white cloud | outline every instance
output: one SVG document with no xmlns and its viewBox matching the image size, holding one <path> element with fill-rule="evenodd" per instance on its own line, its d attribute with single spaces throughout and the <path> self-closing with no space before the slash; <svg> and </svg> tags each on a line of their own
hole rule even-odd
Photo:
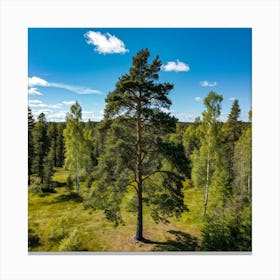
<svg viewBox="0 0 280 280">
<path fill-rule="evenodd" d="M 47 115 L 53 112 L 53 110 L 45 109 L 36 109 L 34 110 L 33 108 L 32 113 L 33 115 L 36 120 L 38 116 L 42 113 L 45 113 L 43 114 Z"/>
<path fill-rule="evenodd" d="M 212 83 L 211 83 L 207 81 L 200 81 L 200 85 L 203 87 L 213 87 L 217 85 L 217 82 L 216 81 Z"/>
<path fill-rule="evenodd" d="M 89 88 L 77 86 L 74 86 L 61 83 L 50 83 L 50 86 L 57 88 L 65 89 L 76 93 L 79 94 L 95 94 L 102 93 L 98 90 L 96 90 Z"/>
<path fill-rule="evenodd" d="M 35 76 L 34 76 L 30 78 L 29 76 L 28 80 L 28 83 L 29 87 L 40 86 L 45 87 L 49 86 L 48 82 L 42 79 Z"/>
<path fill-rule="evenodd" d="M 82 120 L 84 121 L 88 121 L 90 119 L 93 121 L 101 121 L 103 118 L 103 114 L 104 114 L 103 110 L 98 110 L 100 111 L 83 111 L 82 114 Z"/>
<path fill-rule="evenodd" d="M 235 97 L 231 97 L 230 96 L 229 101 L 233 101 L 237 99 Z"/>
<path fill-rule="evenodd" d="M 78 94 L 98 94 L 102 93 L 98 90 L 93 89 L 81 86 L 75 86 L 62 83 L 57 83 L 47 82 L 47 81 L 35 76 L 28 78 L 29 90 L 28 90 L 30 95 L 31 94 L 35 95 L 35 93 L 34 89 L 37 91 L 37 95 L 43 95 L 38 93 L 40 93 L 36 87 L 35 89 L 34 86 L 47 87 L 51 87 L 65 89 Z M 29 92 L 31 91 L 32 93 Z"/>
<path fill-rule="evenodd" d="M 64 105 L 71 106 L 77 102 L 73 101 L 63 101 L 62 104 Z"/>
<path fill-rule="evenodd" d="M 47 108 L 58 109 L 62 107 L 62 104 L 61 103 L 52 105 L 46 104 L 44 103 L 40 100 L 35 100 L 31 99 L 30 101 L 29 99 L 29 106 L 33 108 Z"/>
<path fill-rule="evenodd" d="M 166 72 L 172 72 L 170 71 L 179 72 L 186 72 L 190 70 L 190 67 L 186 64 L 178 60 L 177 59 L 175 63 L 174 61 L 169 61 L 166 65 L 162 65 L 161 69 Z"/>
<path fill-rule="evenodd" d="M 168 113 L 166 114 L 171 113 L 170 109 L 164 108 L 165 107 L 160 107 L 160 110 L 164 113 Z"/>
<path fill-rule="evenodd" d="M 196 116 L 194 114 L 185 112 L 174 112 L 174 116 L 177 118 L 178 118 L 179 121 L 184 122 L 193 122 Z"/>
<path fill-rule="evenodd" d="M 61 103 L 53 104 L 46 104 L 44 103 L 40 100 L 30 99 L 29 102 L 29 106 L 33 108 L 44 108 L 59 109 L 63 107 L 64 106 L 70 106 L 74 104 L 75 104 L 76 101 L 62 101 Z"/>
<path fill-rule="evenodd" d="M 28 89 L 28 94 L 31 95 L 42 95 L 42 93 L 36 88 L 32 88 L 34 87 Z"/>
<path fill-rule="evenodd" d="M 45 104 L 40 100 L 29 100 L 29 106 L 32 107 L 38 107 L 42 108 L 47 107 L 49 106 Z"/>
<path fill-rule="evenodd" d="M 40 100 L 38 99 L 33 99 L 29 100 L 29 106 L 31 107 L 33 116 L 36 120 L 40 113 L 44 113 L 46 117 L 47 121 L 58 122 L 64 122 L 66 118 L 66 115 L 69 110 L 65 110 L 66 107 L 75 103 L 75 101 L 62 101 L 61 103 L 53 104 L 46 104 Z M 100 121 L 103 119 L 104 111 L 102 110 L 96 110 L 92 111 L 82 111 L 82 120 L 86 122 L 90 119 L 94 121 Z"/>
<path fill-rule="evenodd" d="M 203 99 L 200 97 L 196 97 L 194 98 L 196 102 L 199 102 Z"/>
<path fill-rule="evenodd" d="M 118 53 L 123 54 L 129 51 L 129 50 L 125 48 L 125 43 L 115 36 L 108 33 L 103 34 L 99 32 L 91 31 L 89 31 L 83 35 L 86 39 L 86 41 L 89 45 L 93 45 L 95 46 L 94 50 L 99 53 L 102 54 L 113 54 Z"/>
<path fill-rule="evenodd" d="M 65 111 L 61 111 L 57 112 L 50 114 L 47 115 L 47 119 L 48 121 L 57 122 L 64 122 L 66 117 L 66 113 L 68 112 Z"/>
</svg>

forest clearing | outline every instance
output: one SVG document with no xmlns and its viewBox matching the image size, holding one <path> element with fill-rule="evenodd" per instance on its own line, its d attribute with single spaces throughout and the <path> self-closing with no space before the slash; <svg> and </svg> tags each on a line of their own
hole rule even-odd
<svg viewBox="0 0 280 280">
<path fill-rule="evenodd" d="M 136 226 L 136 213 L 130 209 L 129 200 L 133 194 L 129 190 L 122 204 L 124 209 L 123 218 L 125 223 L 116 228 L 113 227 L 111 223 L 106 220 L 102 212 L 98 211 L 93 213 L 84 209 L 81 197 L 74 192 L 70 194 L 66 189 L 66 179 L 68 175 L 62 168 L 57 168 L 53 181 L 59 183 L 60 187 L 56 188 L 56 193 L 51 193 L 40 196 L 29 193 L 29 228 L 40 237 L 38 246 L 29 248 L 33 251 L 51 251 L 55 252 L 59 251 L 60 242 L 63 238 L 68 237 L 71 232 L 77 231 L 78 239 L 77 245 L 78 251 L 126 252 L 135 251 L 190 251 L 199 250 L 200 240 L 201 236 L 200 232 L 203 220 L 200 210 L 203 204 L 203 191 L 188 187 L 187 182 L 184 191 L 186 199 L 190 202 L 188 206 L 191 211 L 184 213 L 180 219 L 171 219 L 170 223 L 166 224 L 156 224 L 151 218 L 148 213 L 149 209 L 144 209 L 145 216 L 144 221 L 145 230 L 144 235 L 147 241 L 142 243 L 136 243 L 133 238 Z M 54 232 L 62 231 L 63 226 L 66 234 L 61 234 L 57 240 L 52 239 Z M 82 191 L 88 192 L 86 186 L 82 182 L 81 187 Z"/>
</svg>

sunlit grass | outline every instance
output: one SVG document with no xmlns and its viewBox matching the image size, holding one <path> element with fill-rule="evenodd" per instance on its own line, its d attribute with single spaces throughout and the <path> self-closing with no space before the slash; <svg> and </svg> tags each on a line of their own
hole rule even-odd
<svg viewBox="0 0 280 280">
<path fill-rule="evenodd" d="M 53 225 L 60 220 L 66 221 L 66 230 L 65 239 L 72 232 L 76 230 L 80 239 L 80 250 L 85 251 L 96 251 L 115 252 L 177 250 L 190 250 L 194 247 L 188 247 L 183 244 L 185 239 L 187 243 L 190 237 L 196 239 L 199 245 L 201 235 L 201 231 L 204 221 L 202 213 L 203 207 L 204 190 L 193 188 L 187 181 L 184 185 L 185 203 L 190 211 L 184 212 L 180 218 L 170 218 L 169 223 L 165 224 L 160 223 L 156 224 L 149 215 L 149 209 L 144 206 L 144 237 L 150 242 L 144 243 L 140 242 L 136 243 L 133 239 L 136 229 L 136 212 L 128 211 L 127 206 L 134 193 L 133 187 L 129 190 L 122 204 L 122 216 L 125 224 L 121 225 L 116 228 L 106 219 L 102 211 L 91 211 L 84 209 L 82 200 L 75 192 L 69 193 L 63 185 L 69 173 L 62 168 L 58 168 L 52 179 L 62 184 L 56 188 L 56 193 L 52 193 L 45 196 L 29 193 L 28 207 L 29 227 L 40 237 L 40 245 L 32 249 L 34 251 L 58 251 L 62 240 L 54 241 L 50 239 L 52 230 L 55 230 Z M 82 184 L 82 191 L 86 192 L 86 187 Z"/>
</svg>

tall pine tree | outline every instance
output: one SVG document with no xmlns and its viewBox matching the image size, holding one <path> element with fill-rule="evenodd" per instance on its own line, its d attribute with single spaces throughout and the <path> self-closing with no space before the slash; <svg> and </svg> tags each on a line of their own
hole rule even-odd
<svg viewBox="0 0 280 280">
<path fill-rule="evenodd" d="M 106 99 L 105 122 L 111 123 L 107 138 L 104 152 L 99 159 L 99 170 L 97 176 L 97 186 L 92 195 L 92 206 L 102 208 L 108 218 L 117 224 L 122 221 L 120 213 L 120 203 L 128 187 L 134 189 L 136 197 L 137 220 L 135 240 L 143 240 L 143 204 L 144 200 L 151 208 L 152 217 L 157 221 L 165 221 L 171 215 L 179 216 L 185 209 L 182 190 L 182 182 L 187 163 L 182 146 L 168 141 L 168 134 L 176 130 L 176 119 L 165 112 L 162 108 L 169 109 L 171 102 L 167 95 L 174 85 L 168 83 L 157 83 L 161 66 L 160 60 L 158 56 L 149 64 L 148 60 L 150 55 L 148 48 L 140 51 L 133 58 L 133 64 L 128 73 L 119 78 L 114 91 L 110 92 Z"/>
</svg>

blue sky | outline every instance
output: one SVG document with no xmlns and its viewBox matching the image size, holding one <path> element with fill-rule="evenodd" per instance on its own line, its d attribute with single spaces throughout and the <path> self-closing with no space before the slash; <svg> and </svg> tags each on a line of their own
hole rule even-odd
<svg viewBox="0 0 280 280">
<path fill-rule="evenodd" d="M 252 54 L 251 29 L 247 28 L 101 28 L 29 28 L 28 33 L 28 88 L 29 104 L 35 118 L 43 111 L 46 115 L 48 121 L 65 121 L 65 116 L 76 99 L 82 106 L 83 120 L 101 121 L 107 93 L 112 91 L 119 77 L 128 72 L 132 62 L 132 58 L 140 49 L 149 48 L 152 60 L 158 54 L 163 65 L 159 74 L 161 82 L 169 82 L 174 84 L 174 89 L 168 94 L 173 103 L 169 111 L 181 121 L 193 121 L 195 117 L 200 116 L 204 109 L 203 100 L 211 90 L 223 95 L 221 120 L 226 120 L 234 99 L 238 99 L 241 109 L 241 120 L 247 120 L 248 112 L 251 107 L 251 97 Z"/>
</svg>

